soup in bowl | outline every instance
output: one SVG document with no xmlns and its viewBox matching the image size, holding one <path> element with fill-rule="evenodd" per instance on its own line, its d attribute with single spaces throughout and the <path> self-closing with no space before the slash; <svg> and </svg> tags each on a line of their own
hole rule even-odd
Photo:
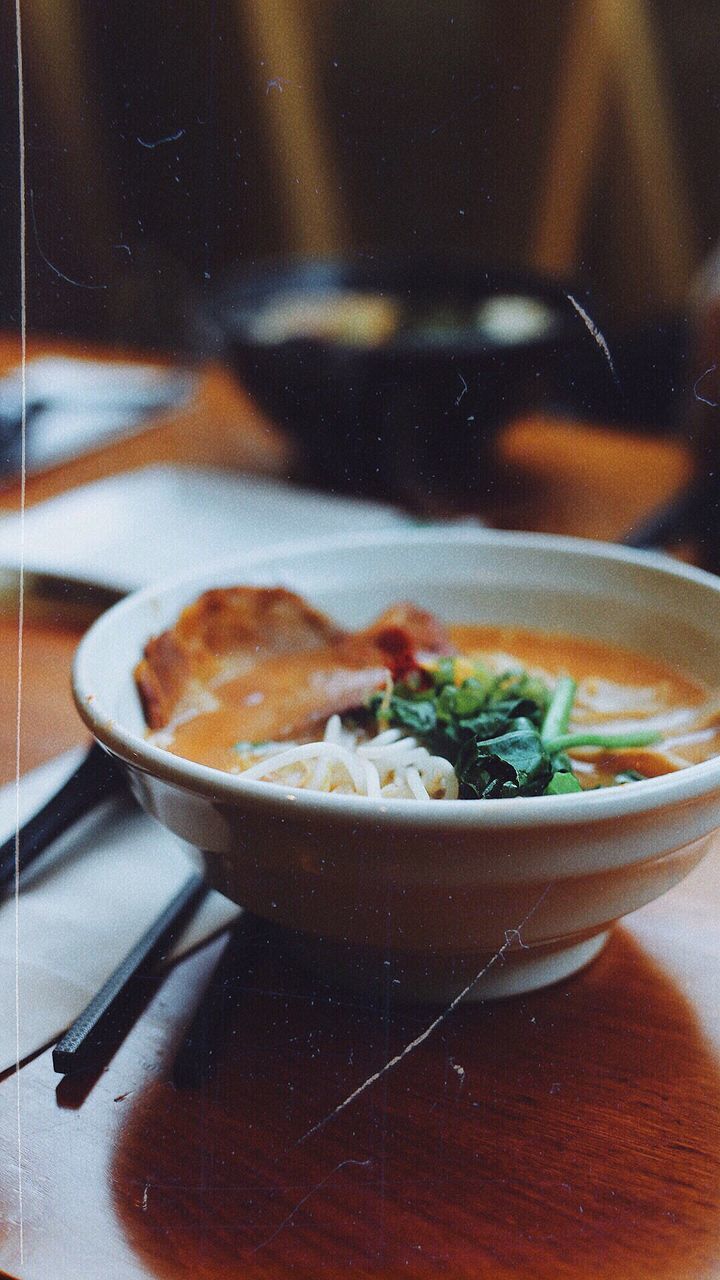
<svg viewBox="0 0 720 1280">
<path fill-rule="evenodd" d="M 357 536 L 275 550 L 135 594 L 97 622 L 80 645 L 73 678 L 78 708 L 100 742 L 126 765 L 135 794 L 149 812 L 204 854 L 210 882 L 249 910 L 283 927 L 295 949 L 333 979 L 360 988 L 383 982 L 402 1000 L 476 998 L 528 990 L 572 973 L 599 953 L 615 920 L 671 887 L 706 853 L 720 824 L 720 770 L 716 691 L 720 688 L 720 581 L 661 557 L 570 539 L 446 529 Z"/>
</svg>

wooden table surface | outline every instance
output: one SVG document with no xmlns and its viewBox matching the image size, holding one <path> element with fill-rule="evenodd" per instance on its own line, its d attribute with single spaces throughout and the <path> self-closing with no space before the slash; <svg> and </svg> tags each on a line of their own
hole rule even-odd
<svg viewBox="0 0 720 1280">
<path fill-rule="evenodd" d="M 0 1081 L 0 1267 L 21 1280 L 175 1280 L 354 1277 L 547 1278 L 720 1278 L 720 934 L 720 859 L 710 856 L 685 882 L 617 928 L 607 949 L 585 973 L 543 992 L 486 1006 L 460 1007 L 415 1051 L 340 1114 L 337 1105 L 422 1031 L 434 1014 L 419 1008 L 395 1011 L 315 987 L 269 947 L 243 961 L 230 985 L 222 1034 L 214 1045 L 214 1073 L 197 1088 L 178 1089 L 170 1079 L 174 1052 L 221 945 L 217 940 L 176 966 L 162 986 L 148 984 L 148 1007 L 98 1078 L 58 1083 L 47 1051 Z M 535 421 L 515 425 L 503 441 L 509 488 L 494 518 L 503 523 L 613 538 L 687 477 L 689 462 L 677 444 L 577 425 Z M 161 458 L 200 460 L 284 473 L 292 463 L 284 444 L 219 369 L 207 371 L 194 410 L 141 436 L 28 483 L 30 503 L 82 481 Z M 29 622 L 25 635 L 21 759 L 25 769 L 82 738 L 67 692 L 67 667 L 77 631 Z M 0 771 L 5 780 L 14 774 L 17 625 L 12 618 L 1 625 Z M 0 500 L 7 510 L 19 502 L 14 489 Z M 18 1185 L 18 1158 L 22 1168 L 22 1232 Z M 12 359 L 13 344 L 5 342 L 0 358 Z"/>
</svg>

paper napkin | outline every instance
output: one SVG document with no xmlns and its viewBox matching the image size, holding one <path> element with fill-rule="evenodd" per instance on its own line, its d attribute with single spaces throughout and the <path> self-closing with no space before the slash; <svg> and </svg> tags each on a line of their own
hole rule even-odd
<svg viewBox="0 0 720 1280">
<path fill-rule="evenodd" d="M 16 904 L 14 897 L 0 904 L 0 1073 L 52 1042 L 71 1024 L 183 883 L 193 866 L 191 857 L 171 835 L 128 800 L 116 798 L 94 811 L 62 837 L 33 871 Z M 76 766 L 83 753 L 70 752 L 23 777 L 20 790 L 21 823 L 54 793 Z M 241 911 L 213 890 L 177 941 L 172 958 L 180 956 L 229 925 Z M 15 828 L 16 792 L 14 783 L 0 789 L 0 840 L 4 840 Z"/>
<path fill-rule="evenodd" d="M 319 493 L 271 480 L 218 469 L 170 466 L 147 467 L 82 486 L 30 509 L 25 514 L 24 556 L 27 569 L 86 579 L 126 591 L 168 575 L 199 569 L 217 560 L 275 543 L 337 533 L 383 529 L 409 523 L 409 518 L 387 505 Z M 20 561 L 20 517 L 12 515 L 0 519 L 0 564 L 14 566 Z"/>
</svg>

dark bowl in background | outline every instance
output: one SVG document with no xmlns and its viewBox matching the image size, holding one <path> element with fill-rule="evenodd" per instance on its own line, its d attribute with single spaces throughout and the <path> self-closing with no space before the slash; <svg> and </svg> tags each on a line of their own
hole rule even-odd
<svg viewBox="0 0 720 1280">
<path fill-rule="evenodd" d="M 259 405 L 299 445 L 303 480 L 332 489 L 390 499 L 420 513 L 480 510 L 500 481 L 494 445 L 500 428 L 519 414 L 539 410 L 587 415 L 594 401 L 612 395 L 612 379 L 606 358 L 563 285 L 524 271 L 495 270 L 461 257 L 395 254 L 343 260 L 280 260 L 231 273 L 204 303 L 201 322 L 206 348 L 221 354 Z M 402 331 L 375 346 L 357 345 L 296 333 L 277 340 L 260 340 L 257 333 L 258 316 L 290 296 L 300 295 L 317 300 L 343 289 L 396 299 L 413 314 L 471 311 L 492 299 L 528 300 L 545 311 L 542 327 L 536 332 L 498 334 L 470 326 L 445 330 L 441 338 L 415 330 Z"/>
</svg>

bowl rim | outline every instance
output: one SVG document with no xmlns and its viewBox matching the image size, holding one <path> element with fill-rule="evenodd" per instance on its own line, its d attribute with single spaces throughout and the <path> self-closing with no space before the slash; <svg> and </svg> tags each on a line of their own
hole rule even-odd
<svg viewBox="0 0 720 1280">
<path fill-rule="evenodd" d="M 497 530 L 452 525 L 439 527 L 395 527 L 268 545 L 255 551 L 218 560 L 200 570 L 180 573 L 133 591 L 101 615 L 83 636 L 76 651 L 72 671 L 72 690 L 78 713 L 100 744 L 128 765 L 168 783 L 217 802 L 226 800 L 238 807 L 244 800 L 255 807 L 283 807 L 299 818 L 315 816 L 332 822 L 347 814 L 355 825 L 378 824 L 403 827 L 477 829 L 567 826 L 646 814 L 655 809 L 684 804 L 720 791 L 720 755 L 682 770 L 625 786 L 554 796 L 520 797 L 512 801 L 422 800 L 413 801 L 319 792 L 248 779 L 173 755 L 117 723 L 93 686 L 88 669 L 94 650 L 121 624 L 126 614 L 187 587 L 189 604 L 196 594 L 213 586 L 216 576 L 224 582 L 230 572 L 256 572 L 282 559 L 296 559 L 324 552 L 429 543 L 500 545 L 528 550 L 554 550 L 581 554 L 589 559 L 636 565 L 682 582 L 694 582 L 720 595 L 720 577 L 657 552 L 640 550 L 605 542 L 562 535 Z"/>
</svg>

